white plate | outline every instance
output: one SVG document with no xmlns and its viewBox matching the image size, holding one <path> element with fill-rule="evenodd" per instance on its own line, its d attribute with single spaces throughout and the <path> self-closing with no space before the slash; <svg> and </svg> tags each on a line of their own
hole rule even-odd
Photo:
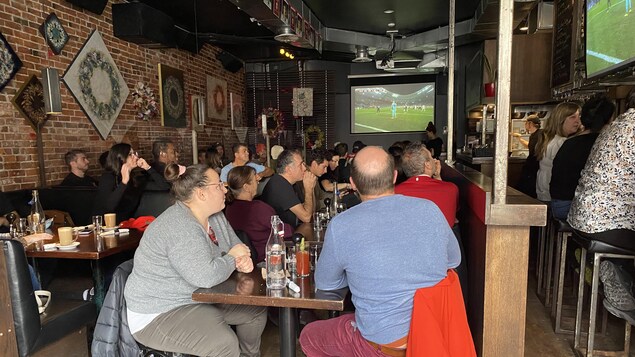
<svg viewBox="0 0 635 357">
<path fill-rule="evenodd" d="M 85 231 L 83 229 L 81 232 L 80 230 L 78 234 L 82 236 L 89 235 L 92 233 L 92 230 Z"/>
<path fill-rule="evenodd" d="M 45 251 L 53 250 L 57 247 L 57 243 L 47 243 L 49 244 L 44 244 L 44 246 L 43 246 Z"/>
<path fill-rule="evenodd" d="M 59 243 L 55 243 L 57 248 L 60 250 L 73 250 L 79 246 L 80 244 L 80 242 L 74 242 L 69 245 L 60 245 Z"/>
<path fill-rule="evenodd" d="M 112 227 L 102 227 L 102 230 L 107 231 L 111 231 L 116 229 L 120 227 L 119 226 L 116 226 Z"/>
</svg>

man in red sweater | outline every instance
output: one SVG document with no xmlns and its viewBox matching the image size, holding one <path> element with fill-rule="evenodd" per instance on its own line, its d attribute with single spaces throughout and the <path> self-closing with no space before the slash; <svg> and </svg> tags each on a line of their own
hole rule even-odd
<svg viewBox="0 0 635 357">
<path fill-rule="evenodd" d="M 432 155 L 425 145 L 420 142 L 415 142 L 410 144 L 406 147 L 402 156 L 402 167 L 408 179 L 395 187 L 395 193 L 415 197 L 427 199 L 435 203 L 443 213 L 451 228 L 455 225 L 458 200 L 458 188 L 453 183 L 442 181 L 440 173 L 441 167 L 439 160 L 433 159 Z"/>
</svg>

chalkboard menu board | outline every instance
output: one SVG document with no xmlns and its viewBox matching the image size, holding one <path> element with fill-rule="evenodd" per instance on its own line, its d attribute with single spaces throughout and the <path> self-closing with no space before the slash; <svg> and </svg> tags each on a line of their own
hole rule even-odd
<svg viewBox="0 0 635 357">
<path fill-rule="evenodd" d="M 570 0 L 554 0 L 555 17 L 553 35 L 552 75 L 551 86 L 556 87 L 570 83 L 572 79 L 572 55 L 574 16 L 574 1 Z"/>
</svg>

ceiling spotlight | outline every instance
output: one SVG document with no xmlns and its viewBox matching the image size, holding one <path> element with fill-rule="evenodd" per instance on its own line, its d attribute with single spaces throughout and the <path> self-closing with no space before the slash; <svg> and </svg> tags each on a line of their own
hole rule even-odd
<svg viewBox="0 0 635 357">
<path fill-rule="evenodd" d="M 394 27 L 395 25 L 395 23 L 394 22 L 390 22 L 389 24 L 388 22 L 388 27 Z"/>
<path fill-rule="evenodd" d="M 394 13 L 394 10 L 390 9 L 387 9 L 383 11 L 385 14 L 390 14 Z"/>
<path fill-rule="evenodd" d="M 524 19 L 521 23 L 519 29 L 521 31 L 528 31 L 529 29 L 527 19 Z"/>
<path fill-rule="evenodd" d="M 366 46 L 358 46 L 360 45 L 356 46 L 356 56 L 352 61 L 352 62 L 361 63 L 370 62 L 371 60 L 368 55 L 368 47 Z"/>
<path fill-rule="evenodd" d="M 294 59 L 294 55 L 290 54 L 289 58 L 292 59 Z"/>
<path fill-rule="evenodd" d="M 290 53 L 286 52 L 285 55 L 286 57 L 290 57 L 292 55 Z"/>
<path fill-rule="evenodd" d="M 279 51 L 280 54 L 284 55 L 285 51 L 286 53 L 285 49 L 281 48 Z"/>
</svg>

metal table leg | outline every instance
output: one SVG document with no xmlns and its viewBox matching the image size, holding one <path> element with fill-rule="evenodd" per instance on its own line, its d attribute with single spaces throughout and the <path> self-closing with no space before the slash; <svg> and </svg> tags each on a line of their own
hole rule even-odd
<svg viewBox="0 0 635 357">
<path fill-rule="evenodd" d="M 94 289 L 95 295 L 93 300 L 97 308 L 98 313 L 103 305 L 103 303 L 105 296 L 105 282 L 101 260 L 91 260 L 91 266 L 93 274 Z"/>
<path fill-rule="evenodd" d="M 296 319 L 296 308 L 283 307 L 279 309 L 279 320 L 280 342 L 280 355 L 283 357 L 296 357 L 296 338 L 297 334 Z"/>
</svg>

